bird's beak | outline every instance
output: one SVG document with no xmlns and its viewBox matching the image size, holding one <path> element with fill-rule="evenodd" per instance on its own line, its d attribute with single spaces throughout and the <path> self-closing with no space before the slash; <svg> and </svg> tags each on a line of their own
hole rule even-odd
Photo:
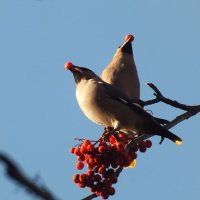
<svg viewBox="0 0 200 200">
<path fill-rule="evenodd" d="M 122 52 L 132 54 L 132 47 L 131 40 L 129 39 L 123 43 L 121 47 L 122 51 Z"/>
<path fill-rule="evenodd" d="M 121 46 L 122 52 L 132 54 L 132 42 L 134 39 L 135 38 L 131 35 L 127 35 L 125 38 L 125 40 L 123 44 Z"/>
<path fill-rule="evenodd" d="M 74 66 L 72 70 L 73 71 L 77 71 L 81 73 L 83 73 L 83 71 L 78 67 Z"/>
</svg>

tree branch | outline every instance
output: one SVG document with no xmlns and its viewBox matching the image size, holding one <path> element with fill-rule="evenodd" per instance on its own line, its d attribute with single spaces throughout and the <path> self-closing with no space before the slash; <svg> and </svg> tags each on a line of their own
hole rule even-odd
<svg viewBox="0 0 200 200">
<path fill-rule="evenodd" d="M 27 188 L 30 193 L 33 194 L 34 194 L 42 199 L 47 200 L 58 200 L 54 196 L 48 189 L 43 186 L 42 187 L 37 185 L 25 175 L 24 174 L 14 162 L 8 156 L 3 153 L 0 153 L 0 161 L 4 164 L 6 168 L 6 172 L 7 176 L 24 187 L 25 188 Z"/>
<path fill-rule="evenodd" d="M 94 193 L 82 199 L 83 200 L 90 200 L 96 198 L 98 196 Z"/>
<path fill-rule="evenodd" d="M 162 102 L 174 107 L 187 111 L 189 111 L 193 110 L 195 106 L 186 105 L 170 99 L 163 96 L 159 89 L 152 83 L 147 83 L 148 86 L 155 92 L 154 95 L 157 98 L 150 100 L 146 101 L 142 101 L 141 99 L 141 104 L 144 106 L 150 105 L 160 102 Z M 197 107 L 199 106 L 198 104 Z"/>
</svg>

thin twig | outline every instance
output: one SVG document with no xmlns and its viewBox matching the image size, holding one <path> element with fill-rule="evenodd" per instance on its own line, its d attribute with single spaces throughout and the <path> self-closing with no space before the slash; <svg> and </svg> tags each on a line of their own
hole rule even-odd
<svg viewBox="0 0 200 200">
<path fill-rule="evenodd" d="M 96 198 L 98 196 L 94 193 L 82 199 L 83 200 L 90 200 Z"/>
<path fill-rule="evenodd" d="M 8 156 L 3 153 L 0 153 L 0 161 L 3 162 L 6 168 L 6 172 L 7 176 L 15 181 L 21 185 L 25 188 L 27 188 L 30 193 L 35 195 L 45 200 L 57 200 L 51 192 L 45 187 L 39 186 L 27 177 L 19 168 Z"/>
<path fill-rule="evenodd" d="M 200 106 L 196 107 L 195 105 L 194 108 L 194 112 L 189 111 L 182 114 L 178 116 L 168 124 L 166 126 L 167 129 L 169 129 L 175 126 L 185 120 L 188 119 L 193 116 L 200 112 Z"/>
<path fill-rule="evenodd" d="M 145 101 L 140 100 L 142 101 L 140 101 L 143 107 L 144 106 L 150 105 L 160 102 L 162 102 L 174 107 L 178 108 L 182 110 L 189 111 L 193 111 L 191 110 L 195 108 L 193 107 L 197 107 L 200 105 L 192 106 L 183 104 L 165 97 L 166 96 L 163 96 L 159 89 L 152 83 L 147 83 L 148 86 L 155 92 L 154 95 L 157 98 L 155 98 L 151 100 Z"/>
<path fill-rule="evenodd" d="M 153 89 L 158 96 L 163 96 L 159 89 L 152 83 L 148 82 L 147 85 L 152 89 Z"/>
<path fill-rule="evenodd" d="M 141 101 L 140 105 L 144 107 L 145 106 L 147 106 L 158 103 L 161 101 L 157 98 L 154 99 L 145 101 L 142 101 L 141 99 L 140 103 Z"/>
</svg>

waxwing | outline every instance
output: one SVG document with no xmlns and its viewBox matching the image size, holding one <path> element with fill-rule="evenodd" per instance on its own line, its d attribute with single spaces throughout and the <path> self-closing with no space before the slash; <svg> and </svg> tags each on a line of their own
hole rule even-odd
<svg viewBox="0 0 200 200">
<path fill-rule="evenodd" d="M 140 98 L 140 84 L 138 75 L 134 59 L 132 47 L 132 41 L 134 40 L 134 36 L 129 34 L 130 35 L 126 35 L 124 43 L 120 46 L 119 46 L 114 55 L 110 63 L 103 71 L 101 75 L 102 80 L 118 88 L 126 94 L 130 99 L 139 100 Z"/>
<path fill-rule="evenodd" d="M 105 82 L 92 71 L 90 69 L 76 66 L 70 62 L 65 64 L 65 68 L 70 70 L 73 74 L 76 84 L 76 97 L 79 105 L 84 114 L 92 121 L 97 124 L 101 125 L 105 127 L 112 127 L 114 131 L 119 131 L 132 136 L 138 136 L 142 134 L 157 135 L 168 138 L 177 144 L 182 144 L 182 139 L 175 135 L 162 126 L 149 114 L 142 108 L 136 104 L 124 93 L 117 88 Z"/>
<path fill-rule="evenodd" d="M 101 75 L 102 80 L 116 87 L 122 91 L 131 99 L 135 102 L 140 103 L 140 83 L 134 58 L 132 47 L 132 43 L 134 40 L 134 36 L 130 34 L 129 34 L 125 36 L 125 40 L 123 44 L 119 46 L 114 55 L 110 63 L 103 71 Z M 167 124 L 170 121 L 155 117 L 153 118 L 159 123 L 163 125 Z"/>
</svg>

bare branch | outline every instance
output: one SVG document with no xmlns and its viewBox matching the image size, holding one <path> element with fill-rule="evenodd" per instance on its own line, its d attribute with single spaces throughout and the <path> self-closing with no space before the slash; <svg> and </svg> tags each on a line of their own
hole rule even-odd
<svg viewBox="0 0 200 200">
<path fill-rule="evenodd" d="M 42 199 L 47 200 L 58 200 L 54 196 L 48 189 L 43 186 L 43 187 L 37 185 L 25 175 L 24 174 L 14 162 L 8 156 L 3 153 L 0 153 L 0 161 L 4 164 L 6 168 L 6 172 L 7 176 L 24 187 L 25 188 L 27 188 L 30 193 L 33 194 L 34 194 Z"/>
<path fill-rule="evenodd" d="M 176 101 L 170 99 L 163 96 L 159 89 L 152 83 L 147 83 L 148 86 L 155 92 L 154 95 L 157 98 L 150 100 L 146 101 L 142 101 L 141 99 L 141 104 L 144 106 L 155 104 L 155 103 L 162 102 L 174 107 L 187 111 L 191 111 L 195 108 L 193 107 L 199 107 L 200 105 L 192 106 L 183 104 Z"/>
<path fill-rule="evenodd" d="M 154 104 L 158 103 L 161 101 L 157 98 L 153 98 L 155 99 L 144 101 L 140 100 L 140 105 L 144 107 L 145 106 L 151 105 Z"/>
<path fill-rule="evenodd" d="M 96 198 L 98 196 L 94 193 L 82 199 L 83 200 L 90 200 Z"/>
<path fill-rule="evenodd" d="M 147 85 L 152 89 L 153 89 L 158 96 L 163 96 L 159 89 L 152 83 L 148 82 Z"/>
<path fill-rule="evenodd" d="M 182 114 L 178 116 L 168 124 L 166 126 L 167 129 L 169 129 L 175 126 L 185 120 L 188 119 L 193 116 L 200 112 L 200 106 L 194 106 L 192 111 L 189 111 Z"/>
</svg>

